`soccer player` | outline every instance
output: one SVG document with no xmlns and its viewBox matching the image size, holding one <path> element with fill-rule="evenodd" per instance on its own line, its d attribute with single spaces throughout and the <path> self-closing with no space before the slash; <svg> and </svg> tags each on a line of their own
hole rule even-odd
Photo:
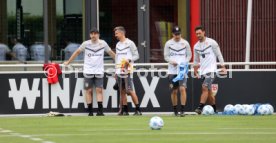
<svg viewBox="0 0 276 143">
<path fill-rule="evenodd" d="M 174 115 L 178 117 L 178 111 L 177 107 L 178 103 L 178 99 L 177 94 L 178 94 L 178 90 L 180 90 L 181 98 L 181 105 L 180 116 L 184 116 L 184 111 L 186 103 L 186 92 L 187 84 L 186 86 L 187 78 L 185 75 L 184 78 L 179 80 L 175 82 L 173 81 L 177 76 L 179 72 L 179 70 L 178 69 L 181 63 L 188 64 L 191 58 L 191 49 L 189 43 L 181 37 L 181 31 L 180 27 L 176 26 L 175 26 L 172 31 L 173 35 L 173 38 L 166 42 L 164 49 L 164 54 L 165 62 L 166 60 L 169 64 L 168 69 L 169 80 L 171 91 L 171 99 L 173 107 Z"/>
<path fill-rule="evenodd" d="M 93 116 L 93 104 L 92 106 L 93 100 L 93 92 L 92 90 L 94 85 L 96 88 L 96 93 L 98 105 L 98 110 L 96 115 L 99 116 L 103 116 L 103 104 L 102 106 L 103 98 L 103 86 L 104 64 L 104 52 L 107 52 L 113 59 L 115 58 L 115 54 L 104 40 L 99 39 L 100 34 L 97 28 L 93 28 L 90 32 L 90 37 L 91 39 L 84 42 L 81 45 L 73 54 L 69 59 L 68 61 L 64 62 L 64 65 L 67 65 L 72 61 L 83 51 L 85 55 L 84 60 L 84 68 L 83 72 L 84 76 L 84 87 L 86 91 L 86 101 L 88 106 L 89 116 Z"/>
<path fill-rule="evenodd" d="M 133 88 L 132 68 L 134 61 L 138 60 L 139 58 L 139 54 L 136 46 L 134 42 L 129 39 L 125 36 L 126 32 L 125 28 L 121 26 L 119 26 L 114 28 L 115 36 L 119 41 L 116 45 L 116 56 L 115 60 L 116 66 L 116 71 L 117 79 L 119 87 L 120 95 L 122 103 L 122 108 L 121 113 L 118 114 L 121 115 L 129 115 L 128 111 L 127 100 L 127 94 L 131 96 L 133 101 L 135 105 L 136 106 L 134 115 L 142 115 L 139 103 L 138 98 Z"/>
<path fill-rule="evenodd" d="M 216 103 L 215 98 L 212 94 L 211 86 L 215 78 L 217 70 L 217 59 L 219 60 L 221 68 L 221 72 L 225 74 L 226 73 L 226 69 L 224 64 L 224 60 L 219 47 L 218 43 L 214 40 L 205 36 L 205 29 L 201 26 L 195 27 L 195 31 L 198 41 L 194 46 L 194 73 L 197 78 L 203 77 L 202 89 L 202 93 L 200 99 L 200 103 L 196 110 L 195 111 L 196 113 L 201 114 L 202 110 L 208 100 L 208 104 L 209 104 L 213 107 L 215 112 L 216 112 Z M 198 73 L 198 69 L 200 69 L 200 73 Z"/>
</svg>

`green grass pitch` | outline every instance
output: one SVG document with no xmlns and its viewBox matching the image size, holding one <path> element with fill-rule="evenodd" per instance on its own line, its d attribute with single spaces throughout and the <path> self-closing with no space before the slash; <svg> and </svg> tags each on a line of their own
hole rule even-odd
<svg viewBox="0 0 276 143">
<path fill-rule="evenodd" d="M 152 116 L 147 115 L 139 117 L 130 116 L 126 117 L 118 116 L 91 117 L 85 116 L 57 117 L 0 117 L 0 143 L 186 143 L 267 143 L 276 143 L 276 115 L 266 116 L 207 116 L 189 115 L 185 117 L 177 117 L 162 115 L 165 125 L 161 130 L 151 130 L 147 124 Z"/>
</svg>

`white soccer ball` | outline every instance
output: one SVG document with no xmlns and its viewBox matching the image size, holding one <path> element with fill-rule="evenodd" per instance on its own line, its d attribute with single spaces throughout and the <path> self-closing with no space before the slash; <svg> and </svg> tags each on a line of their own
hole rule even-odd
<svg viewBox="0 0 276 143">
<path fill-rule="evenodd" d="M 229 104 L 225 106 L 224 109 L 224 114 L 228 115 L 232 115 L 234 111 L 234 106 L 231 104 Z"/>
<path fill-rule="evenodd" d="M 212 106 L 208 105 L 205 105 L 202 112 L 203 115 L 213 115 L 214 114 L 214 110 Z"/>
<path fill-rule="evenodd" d="M 236 104 L 234 107 L 234 114 L 239 115 L 240 113 L 240 115 L 244 114 L 244 109 L 242 105 L 240 104 Z"/>
<path fill-rule="evenodd" d="M 269 114 L 273 114 L 274 113 L 274 109 L 272 105 L 270 104 L 265 104 L 266 107 L 269 108 Z"/>
<path fill-rule="evenodd" d="M 244 107 L 244 114 L 247 115 L 254 115 L 255 111 L 255 107 L 254 109 L 253 105 L 243 105 Z"/>
<path fill-rule="evenodd" d="M 268 107 L 264 104 L 262 105 L 260 105 L 257 110 L 258 114 L 263 115 L 269 115 L 270 114 L 270 110 L 269 107 Z"/>
<path fill-rule="evenodd" d="M 246 111 L 249 105 L 248 104 L 244 104 L 242 105 L 243 107 L 243 112 L 240 114 L 244 115 L 247 115 Z"/>
<path fill-rule="evenodd" d="M 157 116 L 155 116 L 151 118 L 149 124 L 150 128 L 153 130 L 159 130 L 164 126 L 164 122 L 162 118 Z"/>
</svg>

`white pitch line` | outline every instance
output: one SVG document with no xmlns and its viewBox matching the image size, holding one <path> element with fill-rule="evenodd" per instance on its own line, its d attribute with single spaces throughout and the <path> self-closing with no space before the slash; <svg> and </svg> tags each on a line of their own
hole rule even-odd
<svg viewBox="0 0 276 143">
<path fill-rule="evenodd" d="M 40 138 L 32 138 L 34 137 L 30 138 L 31 140 L 36 141 L 42 141 L 42 139 Z"/>
<path fill-rule="evenodd" d="M 20 136 L 21 134 L 20 133 L 16 133 L 12 132 L 11 134 L 10 132 L 10 135 L 15 136 Z"/>
<path fill-rule="evenodd" d="M 32 136 L 28 135 L 18 135 L 18 137 L 25 138 L 30 138 Z"/>
<path fill-rule="evenodd" d="M 185 135 L 276 135 L 276 132 L 255 132 L 249 133 L 251 132 L 246 133 L 228 132 L 224 133 L 218 132 L 177 132 L 167 133 L 156 131 L 154 131 L 150 133 L 149 132 L 145 133 L 120 133 L 119 137 L 120 136 L 125 136 L 142 135 L 146 135 L 144 136 L 151 135 Z M 104 134 L 101 133 L 97 134 L 38 134 L 33 136 L 41 136 L 58 137 L 75 136 L 96 136 L 101 135 L 105 136 L 110 134 L 106 133 Z M 113 136 L 113 133 L 112 134 Z"/>
<path fill-rule="evenodd" d="M 9 133 L 13 131 L 8 130 L 1 130 L 0 132 L 5 133 Z"/>
<path fill-rule="evenodd" d="M 55 142 L 48 141 L 44 141 L 41 143 L 53 143 Z"/>
<path fill-rule="evenodd" d="M 4 133 L 8 133 L 5 135 L 1 135 L 0 137 L 13 136 L 15 137 L 26 138 L 33 141 L 41 141 L 41 143 L 56 143 L 51 141 L 46 141 L 40 138 L 34 137 L 31 135 L 22 134 L 14 132 L 10 130 L 7 130 L 0 128 L 0 132 Z"/>
</svg>

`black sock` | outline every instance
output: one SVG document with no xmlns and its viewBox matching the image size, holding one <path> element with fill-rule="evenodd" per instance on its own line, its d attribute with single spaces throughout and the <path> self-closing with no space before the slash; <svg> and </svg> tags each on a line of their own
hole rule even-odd
<svg viewBox="0 0 276 143">
<path fill-rule="evenodd" d="M 173 106 L 173 110 L 176 111 L 177 111 L 177 106 Z"/>
<path fill-rule="evenodd" d="M 181 111 L 183 111 L 184 113 L 185 105 L 181 105 Z"/>
<path fill-rule="evenodd" d="M 123 105 L 123 110 L 124 112 L 128 112 L 128 106 L 127 105 Z"/>
<path fill-rule="evenodd" d="M 140 105 L 138 104 L 136 104 L 136 110 L 139 111 L 140 111 Z"/>
<path fill-rule="evenodd" d="M 211 105 L 213 108 L 215 113 L 216 111 L 216 105 L 214 104 L 215 105 Z"/>
<path fill-rule="evenodd" d="M 98 102 L 98 110 L 101 111 L 102 111 L 103 107 L 102 102 Z"/>
<path fill-rule="evenodd" d="M 88 109 L 89 112 L 93 112 L 93 108 L 92 103 L 88 104 L 87 103 Z"/>
<path fill-rule="evenodd" d="M 102 102 L 98 102 L 98 108 L 103 108 Z"/>
<path fill-rule="evenodd" d="M 202 110 L 205 105 L 206 104 L 200 103 L 198 108 Z"/>
</svg>

